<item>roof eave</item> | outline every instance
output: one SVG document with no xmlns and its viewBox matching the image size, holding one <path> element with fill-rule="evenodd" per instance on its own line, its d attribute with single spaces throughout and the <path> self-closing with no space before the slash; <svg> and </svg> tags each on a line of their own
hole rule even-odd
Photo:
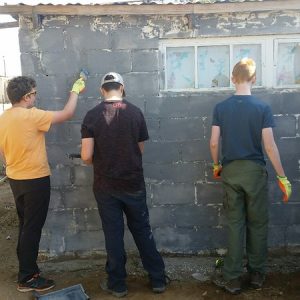
<svg viewBox="0 0 300 300">
<path fill-rule="evenodd" d="M 178 4 L 174 5 L 170 4 L 132 5 L 39 5 L 35 6 L 25 5 L 10 5 L 0 6 L 0 14 L 13 14 L 30 15 L 34 14 L 49 15 L 87 15 L 91 16 L 108 15 L 171 15 L 194 14 L 225 13 L 229 13 L 261 11 L 267 11 L 296 10 L 300 10 L 300 0 L 274 0 L 272 1 L 254 2 L 239 2 L 232 3 L 228 2 L 224 3 L 202 4 Z"/>
</svg>

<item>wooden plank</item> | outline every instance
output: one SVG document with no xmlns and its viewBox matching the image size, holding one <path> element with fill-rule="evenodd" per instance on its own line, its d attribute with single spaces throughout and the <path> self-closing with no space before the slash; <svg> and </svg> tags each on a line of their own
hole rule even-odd
<svg viewBox="0 0 300 300">
<path fill-rule="evenodd" d="M 201 6 L 197 5 L 194 9 L 194 14 L 213 13 L 231 13 L 229 12 L 235 13 L 242 12 L 265 11 L 271 11 L 294 10 L 300 10 L 300 0 L 272 0 L 274 1 L 254 2 L 243 2 L 227 3 L 209 4 Z"/>
<path fill-rule="evenodd" d="M 153 5 L 39 5 L 35 6 L 21 5 L 10 5 L 0 6 L 0 14 L 15 14 L 30 15 L 34 14 L 51 15 L 88 15 L 92 16 L 107 15 L 175 15 L 194 14 L 227 13 L 233 13 L 251 11 L 263 11 L 300 10 L 300 0 L 272 0 L 274 1 L 252 2 L 225 3 L 203 4 L 187 4 L 167 5 L 163 4 L 159 5 L 151 4 Z"/>
<path fill-rule="evenodd" d="M 12 28 L 19 27 L 19 22 L 17 21 L 13 21 L 15 22 L 0 23 L 0 29 L 8 28 Z"/>
<path fill-rule="evenodd" d="M 0 14 L 31 14 L 32 12 L 32 7 L 27 5 L 6 5 L 4 6 L 0 6 Z"/>
<path fill-rule="evenodd" d="M 193 4 L 189 4 L 185 5 L 54 5 L 47 5 L 29 6 L 25 5 L 19 6 L 14 5 L 0 6 L 0 14 L 10 14 L 15 13 L 25 15 L 30 15 L 34 13 L 38 14 L 49 15 L 85 15 L 89 16 L 110 15 L 142 15 L 140 14 L 153 15 L 161 14 L 179 15 L 189 13 L 193 13 L 194 9 Z"/>
<path fill-rule="evenodd" d="M 190 13 L 193 13 L 194 9 L 194 4 L 187 4 L 185 5 L 110 5 L 82 6 L 78 6 L 74 7 L 70 6 L 66 7 L 62 6 L 56 11 L 53 6 L 54 12 L 64 15 L 90 15 L 94 16 L 103 15 L 178 15 Z M 48 9 L 52 9 L 50 7 L 46 8 L 39 5 L 38 13 L 42 14 L 49 13 Z"/>
</svg>

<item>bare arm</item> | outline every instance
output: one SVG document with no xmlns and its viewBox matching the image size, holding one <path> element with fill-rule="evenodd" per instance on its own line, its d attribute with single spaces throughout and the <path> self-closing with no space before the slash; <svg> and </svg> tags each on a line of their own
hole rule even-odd
<svg viewBox="0 0 300 300">
<path fill-rule="evenodd" d="M 74 92 L 70 92 L 70 95 L 68 100 L 63 110 L 57 111 L 53 111 L 54 115 L 52 120 L 52 124 L 62 123 L 63 122 L 69 119 L 73 116 L 77 105 L 78 95 Z"/>
<path fill-rule="evenodd" d="M 138 145 L 140 149 L 141 154 L 143 154 L 144 150 L 144 142 L 139 142 Z"/>
<path fill-rule="evenodd" d="M 94 145 L 94 138 L 84 138 L 82 139 L 81 152 L 81 158 L 85 164 L 89 165 L 93 163 Z"/>
<path fill-rule="evenodd" d="M 274 139 L 273 132 L 272 128 L 264 128 L 262 131 L 262 137 L 265 150 L 274 168 L 277 175 L 281 176 L 285 176 L 285 174 L 282 166 L 278 149 Z"/>
<path fill-rule="evenodd" d="M 218 159 L 219 151 L 219 147 L 220 131 L 220 127 L 218 126 L 212 126 L 211 136 L 210 143 L 210 150 L 212 159 L 215 165 L 219 163 L 219 157 Z"/>
</svg>

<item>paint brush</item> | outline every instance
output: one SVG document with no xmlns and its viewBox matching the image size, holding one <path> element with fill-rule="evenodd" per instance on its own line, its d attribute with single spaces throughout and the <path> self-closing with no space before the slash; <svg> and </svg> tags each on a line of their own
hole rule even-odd
<svg viewBox="0 0 300 300">
<path fill-rule="evenodd" d="M 89 74 L 88 70 L 83 68 L 80 70 L 80 78 L 81 78 L 85 81 L 86 81 Z"/>
</svg>

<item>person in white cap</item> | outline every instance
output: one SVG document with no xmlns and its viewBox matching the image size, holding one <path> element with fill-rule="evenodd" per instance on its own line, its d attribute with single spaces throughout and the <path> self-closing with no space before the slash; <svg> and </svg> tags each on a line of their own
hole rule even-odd
<svg viewBox="0 0 300 300">
<path fill-rule="evenodd" d="M 142 164 L 142 155 L 144 148 L 144 141 L 149 138 L 145 119 L 140 109 L 123 98 L 125 95 L 123 79 L 119 73 L 109 72 L 102 78 L 100 90 L 104 98 L 102 102 L 88 112 L 85 117 L 81 128 L 82 140 L 81 158 L 87 164 L 93 164 L 94 174 L 93 190 L 97 203 L 104 233 L 107 254 L 106 271 L 109 278 L 100 284 L 101 288 L 117 297 L 122 297 L 128 294 L 126 282 L 126 253 L 124 247 L 124 225 L 123 212 L 126 216 L 128 228 L 132 234 L 140 254 L 143 265 L 148 274 L 153 292 L 160 293 L 165 292 L 166 284 L 165 266 L 161 256 L 156 247 L 149 221 L 149 215 L 146 200 L 146 192 Z"/>
</svg>

